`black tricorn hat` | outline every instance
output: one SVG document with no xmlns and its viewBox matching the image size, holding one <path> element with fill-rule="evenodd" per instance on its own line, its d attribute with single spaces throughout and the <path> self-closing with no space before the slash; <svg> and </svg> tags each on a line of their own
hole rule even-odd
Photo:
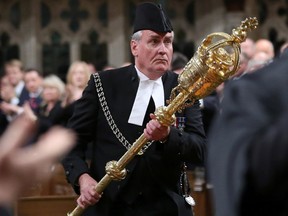
<svg viewBox="0 0 288 216">
<path fill-rule="evenodd" d="M 147 2 L 146 3 L 142 3 L 137 6 L 136 10 L 136 14 L 134 22 L 134 26 L 133 33 L 134 33 L 140 30 L 151 30 L 157 32 L 169 32 L 173 31 L 173 29 L 168 17 L 167 16 L 162 8 L 162 7 L 159 3 L 158 5 L 153 3 Z"/>
</svg>

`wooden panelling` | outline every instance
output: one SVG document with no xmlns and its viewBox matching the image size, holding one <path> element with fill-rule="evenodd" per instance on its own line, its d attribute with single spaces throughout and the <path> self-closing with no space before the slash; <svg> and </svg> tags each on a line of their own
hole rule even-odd
<svg viewBox="0 0 288 216">
<path fill-rule="evenodd" d="M 27 197 L 19 199 L 16 205 L 15 210 L 15 216 L 63 216 L 67 215 L 67 213 L 72 211 L 76 206 L 76 196 L 37 196 L 33 197 Z"/>
</svg>

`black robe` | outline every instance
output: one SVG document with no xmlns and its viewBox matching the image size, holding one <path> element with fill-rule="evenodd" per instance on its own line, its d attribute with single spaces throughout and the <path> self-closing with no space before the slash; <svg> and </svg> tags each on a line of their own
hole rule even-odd
<svg viewBox="0 0 288 216">
<path fill-rule="evenodd" d="M 165 196 L 173 201 L 174 208 L 178 215 L 185 216 L 192 215 L 190 206 L 186 205 L 178 187 L 182 161 L 188 161 L 194 163 L 203 163 L 205 148 L 205 136 L 202 121 L 201 113 L 198 101 L 193 106 L 186 109 L 182 113 L 186 118 L 184 132 L 174 127 L 171 128 L 171 132 L 168 141 L 164 144 L 157 142 L 153 143 L 142 156 L 136 156 L 127 166 L 128 173 L 125 179 L 121 181 L 112 181 L 105 190 L 100 202 L 95 205 L 97 216 L 105 216 L 110 215 L 106 211 L 112 210 L 117 202 L 133 203 L 140 193 L 150 194 L 151 198 L 159 196 L 157 199 L 161 201 L 161 196 Z M 108 124 L 99 103 L 93 76 L 92 75 L 87 87 L 84 91 L 83 96 L 75 105 L 74 114 L 67 125 L 78 133 L 78 141 L 76 147 L 65 159 L 63 163 L 68 179 L 79 194 L 79 188 L 77 185 L 78 177 L 84 173 L 88 173 L 98 181 L 105 175 L 105 166 L 107 162 L 114 160 L 118 160 L 127 150 L 116 138 Z M 128 121 L 137 91 L 139 82 L 135 68 L 132 64 L 131 66 L 108 71 L 100 72 L 101 81 L 106 99 L 108 105 L 112 116 L 120 131 L 131 144 L 143 133 L 146 122 L 141 126 L 129 124 Z M 165 100 L 169 99 L 172 88 L 177 85 L 177 75 L 172 72 L 167 72 L 162 78 L 165 96 Z M 89 169 L 85 161 L 85 153 L 87 145 L 91 141 L 93 142 L 91 164 Z M 147 183 L 149 187 L 142 188 Z"/>
</svg>

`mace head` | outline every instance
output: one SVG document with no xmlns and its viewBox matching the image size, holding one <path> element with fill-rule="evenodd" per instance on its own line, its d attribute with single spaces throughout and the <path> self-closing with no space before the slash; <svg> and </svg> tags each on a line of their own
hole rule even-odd
<svg viewBox="0 0 288 216">
<path fill-rule="evenodd" d="M 247 37 L 247 32 L 250 30 L 256 29 L 258 25 L 258 21 L 256 17 L 250 17 L 248 18 L 247 18 L 243 21 L 242 21 L 240 26 L 235 29 L 232 30 L 232 37 L 234 38 L 235 42 L 240 43 L 245 41 Z"/>
<path fill-rule="evenodd" d="M 204 39 L 194 55 L 187 64 L 178 79 L 179 84 L 175 91 L 179 91 L 184 94 L 188 94 L 192 102 L 195 99 L 199 99 L 204 97 L 211 93 L 218 85 L 228 79 L 237 71 L 239 66 L 240 44 L 246 40 L 248 32 L 249 31 L 257 28 L 258 22 L 256 17 L 248 18 L 241 22 L 240 26 L 232 30 L 231 35 L 223 32 L 217 32 L 210 34 Z"/>
</svg>

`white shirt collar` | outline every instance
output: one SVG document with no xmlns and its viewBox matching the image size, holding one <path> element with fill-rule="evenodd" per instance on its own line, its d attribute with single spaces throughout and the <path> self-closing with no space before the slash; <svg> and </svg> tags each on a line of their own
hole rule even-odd
<svg viewBox="0 0 288 216">
<path fill-rule="evenodd" d="M 137 74 L 139 78 L 139 82 L 150 80 L 151 81 L 149 82 L 157 83 L 157 84 L 162 86 L 163 87 L 162 77 L 160 77 L 156 80 L 151 80 L 143 73 L 141 72 L 140 71 L 135 65 L 135 68 L 137 72 Z"/>
<path fill-rule="evenodd" d="M 138 70 L 139 69 L 135 66 L 139 79 L 139 84 L 137 92 L 132 109 L 130 115 L 128 122 L 129 123 L 137 125 L 142 126 L 145 115 L 151 96 L 153 96 L 152 97 L 154 101 L 156 109 L 157 108 L 161 106 L 164 106 L 164 90 L 162 81 L 161 77 L 156 80 L 150 80 L 148 77 Z"/>
<path fill-rule="evenodd" d="M 140 83 L 142 81 L 150 80 L 149 79 L 144 73 L 140 72 L 140 71 L 135 65 L 136 72 L 137 70 L 137 74 L 139 78 Z"/>
<path fill-rule="evenodd" d="M 36 98 L 40 96 L 42 92 L 42 91 L 43 90 L 41 86 L 40 88 L 37 88 L 39 89 L 35 92 L 30 92 L 29 95 L 30 98 Z"/>
</svg>

